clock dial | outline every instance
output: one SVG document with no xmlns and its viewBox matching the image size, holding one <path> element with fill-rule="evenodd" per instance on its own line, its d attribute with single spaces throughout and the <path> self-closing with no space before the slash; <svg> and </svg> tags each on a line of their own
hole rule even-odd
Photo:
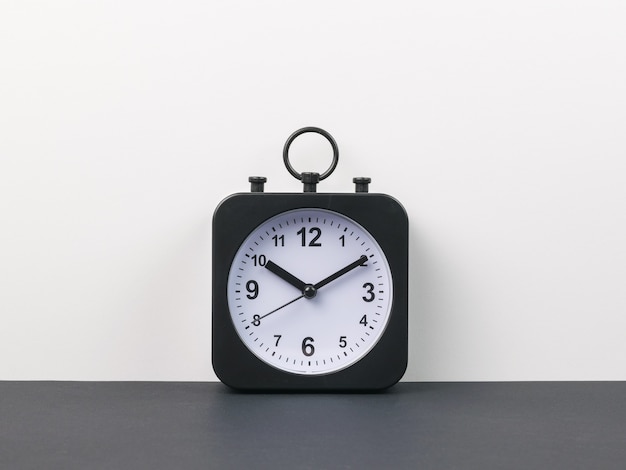
<svg viewBox="0 0 626 470">
<path fill-rule="evenodd" d="M 375 239 L 358 223 L 336 212 L 320 209 L 297 209 L 280 214 L 264 222 L 249 235 L 236 253 L 228 275 L 227 297 L 230 314 L 236 331 L 247 348 L 262 361 L 278 369 L 297 374 L 327 374 L 346 368 L 365 356 L 376 344 L 384 331 L 390 316 L 393 290 L 392 277 L 387 259 Z"/>
</svg>

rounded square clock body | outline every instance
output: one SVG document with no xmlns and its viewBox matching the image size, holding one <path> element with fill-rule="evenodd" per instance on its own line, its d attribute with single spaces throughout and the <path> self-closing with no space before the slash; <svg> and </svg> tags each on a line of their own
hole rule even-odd
<svg viewBox="0 0 626 470">
<path fill-rule="evenodd" d="M 408 218 L 402 205 L 389 195 L 370 193 L 257 193 L 232 194 L 220 203 L 213 216 L 212 321 L 212 359 L 214 370 L 222 382 L 235 389 L 255 391 L 357 391 L 385 389 L 399 381 L 406 369 L 408 352 Z"/>
</svg>

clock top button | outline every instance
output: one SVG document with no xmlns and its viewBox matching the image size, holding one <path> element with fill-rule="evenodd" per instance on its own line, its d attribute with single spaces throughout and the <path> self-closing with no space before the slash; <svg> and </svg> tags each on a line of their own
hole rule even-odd
<svg viewBox="0 0 626 470">
<path fill-rule="evenodd" d="M 371 178 L 367 177 L 357 177 L 353 178 L 353 183 L 355 183 L 355 192 L 359 193 L 360 192 L 367 193 L 369 190 L 369 183 L 371 183 Z"/>
<path fill-rule="evenodd" d="M 251 184 L 251 192 L 264 192 L 264 183 L 268 181 L 266 177 L 258 176 L 252 176 L 248 178 L 248 179 Z"/>
</svg>

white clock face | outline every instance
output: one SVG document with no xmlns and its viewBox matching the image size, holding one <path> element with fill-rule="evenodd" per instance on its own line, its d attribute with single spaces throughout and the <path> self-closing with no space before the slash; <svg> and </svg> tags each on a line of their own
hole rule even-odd
<svg viewBox="0 0 626 470">
<path fill-rule="evenodd" d="M 391 273 L 386 257 L 374 238 L 356 222 L 338 213 L 320 209 L 298 209 L 280 214 L 264 222 L 251 233 L 238 250 L 230 269 L 227 287 L 228 306 L 235 328 L 244 344 L 261 360 L 281 370 L 299 374 L 327 374 L 346 368 L 365 356 L 376 344 L 386 327 L 391 310 L 393 286 Z"/>
</svg>

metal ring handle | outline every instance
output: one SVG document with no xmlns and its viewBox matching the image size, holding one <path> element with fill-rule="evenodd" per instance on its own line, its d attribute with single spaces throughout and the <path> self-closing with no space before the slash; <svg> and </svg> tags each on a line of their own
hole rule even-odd
<svg viewBox="0 0 626 470">
<path fill-rule="evenodd" d="M 289 149 L 294 139 L 304 133 L 308 133 L 312 132 L 320 134 L 328 140 L 332 147 L 333 151 L 333 160 L 330 167 L 318 177 L 320 181 L 328 177 L 335 169 L 337 165 L 339 156 L 339 152 L 337 144 L 332 136 L 326 131 L 320 128 L 314 127 L 305 127 L 294 132 L 286 141 L 283 151 L 283 159 L 286 167 L 290 174 L 299 180 L 302 180 L 302 174 L 296 171 L 291 165 L 289 161 Z"/>
</svg>

